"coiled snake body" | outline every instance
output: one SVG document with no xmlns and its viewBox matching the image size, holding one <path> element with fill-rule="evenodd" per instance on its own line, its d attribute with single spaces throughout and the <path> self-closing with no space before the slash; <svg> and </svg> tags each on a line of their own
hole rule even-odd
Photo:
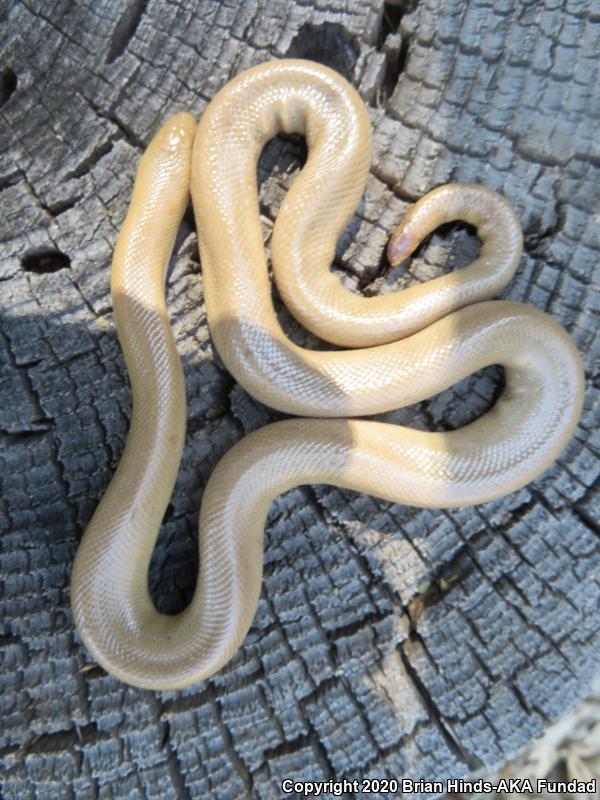
<svg viewBox="0 0 600 800">
<path fill-rule="evenodd" d="M 130 206 L 113 258 L 112 289 L 116 324 L 133 386 L 132 426 L 120 464 L 86 532 L 76 557 L 72 585 L 72 608 L 80 635 L 93 657 L 112 674 L 131 684 L 156 689 L 183 687 L 215 673 L 239 647 L 253 619 L 261 589 L 263 528 L 270 503 L 282 491 L 302 483 L 329 483 L 420 507 L 449 507 L 485 502 L 520 488 L 548 467 L 567 443 L 579 418 L 583 392 L 580 360 L 568 335 L 545 314 L 517 302 L 485 301 L 507 283 L 518 264 L 522 245 L 520 227 L 511 207 L 496 193 L 476 185 L 448 185 L 425 196 L 406 216 L 389 245 L 390 260 L 399 264 L 437 225 L 462 218 L 476 226 L 482 245 L 480 257 L 467 267 L 423 285 L 387 296 L 364 298 L 346 291 L 329 269 L 337 238 L 361 198 L 370 161 L 370 127 L 366 111 L 354 90 L 333 71 L 309 62 L 282 60 L 248 70 L 225 87 L 209 105 L 198 126 L 189 114 L 176 115 L 158 132 L 141 161 Z M 336 419 L 292 419 L 272 424 L 244 438 L 220 461 L 206 486 L 200 517 L 200 574 L 192 603 L 176 617 L 158 613 L 149 594 L 147 572 L 158 530 L 176 478 L 185 432 L 185 394 L 182 372 L 166 310 L 164 285 L 169 255 L 188 200 L 190 184 L 199 233 L 205 295 L 211 336 L 226 366 L 248 391 L 267 405 L 295 415 Z M 293 344 L 281 330 L 271 300 L 256 189 L 256 164 L 265 142 L 280 131 L 305 134 L 309 159 L 284 200 L 275 225 L 272 246 L 273 271 L 283 300 L 305 326 L 327 341 L 356 349 L 316 353 Z M 383 423 L 341 417 L 373 414 L 424 400 L 490 363 L 504 365 L 506 385 L 494 407 L 474 423 L 451 433 L 429 433 Z"/>
</svg>

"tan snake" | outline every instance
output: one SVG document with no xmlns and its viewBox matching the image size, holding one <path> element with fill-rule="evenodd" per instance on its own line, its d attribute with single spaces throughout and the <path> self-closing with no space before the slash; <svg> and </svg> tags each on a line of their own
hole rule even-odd
<svg viewBox="0 0 600 800">
<path fill-rule="evenodd" d="M 283 61 L 265 64 L 241 74 L 213 99 L 198 125 L 185 113 L 170 119 L 152 141 L 141 161 L 131 202 L 114 254 L 112 284 L 115 318 L 132 384 L 133 402 L 131 428 L 120 464 L 85 534 L 76 557 L 72 585 L 72 607 L 78 630 L 91 655 L 114 676 L 134 685 L 156 689 L 183 687 L 214 674 L 240 646 L 255 614 L 261 586 L 264 521 L 270 504 L 279 493 L 302 483 L 329 483 L 414 506 L 447 507 L 486 502 L 522 487 L 553 463 L 571 436 L 581 411 L 583 378 L 579 357 L 568 335 L 544 313 L 515 302 L 476 302 L 494 295 L 512 276 L 521 255 L 522 237 L 516 216 L 504 198 L 479 185 L 448 185 L 425 196 L 407 215 L 389 245 L 392 262 L 402 261 L 440 223 L 461 219 L 475 225 L 482 244 L 480 257 L 469 266 L 423 285 L 385 296 L 365 298 L 345 290 L 329 269 L 337 238 L 361 198 L 370 162 L 370 124 L 358 94 L 335 72 L 307 61 Z M 249 392 L 266 404 L 292 414 L 337 419 L 293 419 L 275 423 L 245 437 L 219 462 L 205 489 L 200 518 L 200 574 L 192 603 L 176 617 L 158 613 L 149 594 L 147 572 L 158 530 L 175 482 L 184 439 L 185 397 L 183 377 L 165 305 L 165 275 L 175 236 L 187 203 L 190 184 L 199 234 L 205 296 L 212 338 L 226 366 Z M 255 166 L 265 142 L 280 131 L 304 133 L 309 158 L 282 204 L 273 232 L 272 259 L 277 286 L 288 307 L 305 326 L 330 342 L 359 349 L 316 353 L 293 344 L 282 331 L 272 304 L 258 206 Z M 474 423 L 451 433 L 429 433 L 377 422 L 338 417 L 371 414 L 421 401 L 490 363 L 504 365 L 506 385 L 494 407 Z"/>
</svg>

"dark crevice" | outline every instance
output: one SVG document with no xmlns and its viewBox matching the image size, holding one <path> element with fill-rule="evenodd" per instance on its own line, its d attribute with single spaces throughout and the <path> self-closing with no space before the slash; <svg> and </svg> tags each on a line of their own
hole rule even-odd
<svg viewBox="0 0 600 800">
<path fill-rule="evenodd" d="M 180 713 L 202 708 L 208 703 L 215 701 L 219 698 L 227 694 L 227 688 L 222 685 L 217 686 L 212 682 L 205 680 L 197 686 L 204 686 L 195 693 L 165 700 L 163 707 L 163 715 L 175 716 Z M 238 683 L 236 681 L 236 689 L 253 684 L 264 676 L 262 670 L 251 673 Z"/>
<path fill-rule="evenodd" d="M 165 511 L 161 524 L 165 524 L 173 518 L 174 514 L 174 508 L 173 504 L 169 502 Z"/>
<path fill-rule="evenodd" d="M 398 83 L 400 76 L 404 70 L 407 58 L 409 46 L 409 41 L 407 37 L 403 35 L 398 53 L 388 54 L 386 62 L 386 68 L 381 90 L 381 95 L 383 100 L 388 99 L 393 93 Z"/>
<path fill-rule="evenodd" d="M 218 701 L 214 706 L 216 714 L 217 724 L 218 729 L 225 747 L 225 751 L 235 772 L 242 782 L 249 797 L 253 795 L 253 778 L 251 773 L 242 760 L 235 747 L 233 737 L 223 718 L 222 708 Z"/>
<path fill-rule="evenodd" d="M 179 247 L 176 243 L 174 251 L 178 253 L 183 243 L 187 238 L 189 234 L 196 231 L 196 222 L 192 203 L 189 202 L 181 222 L 179 232 L 183 231 L 182 235 L 176 238 L 180 240 Z"/>
<path fill-rule="evenodd" d="M 82 199 L 82 195 L 77 194 L 73 197 L 62 200 L 47 206 L 47 211 L 51 216 L 56 217 L 69 210 L 74 207 Z"/>
<path fill-rule="evenodd" d="M 423 683 L 415 669 L 400 645 L 397 649 L 404 668 L 412 683 L 424 703 L 427 710 L 432 719 L 436 722 L 437 727 L 451 752 L 472 770 L 477 770 L 484 766 L 478 758 L 464 749 L 460 743 L 455 739 L 446 726 L 439 711 L 428 690 Z"/>
<path fill-rule="evenodd" d="M 2 435 L 2 441 L 6 446 L 23 445 L 28 445 L 33 443 L 46 436 L 50 429 L 48 427 L 36 430 L 27 430 L 10 433 L 6 431 L 0 430 L 0 434 Z"/>
<path fill-rule="evenodd" d="M 23 172 L 22 178 L 28 191 L 29 191 L 36 205 L 45 213 L 52 216 L 49 208 L 43 199 L 38 193 L 35 187 Z"/>
<path fill-rule="evenodd" d="M 302 26 L 291 43 L 286 56 L 290 58 L 299 58 L 311 60 L 325 65 L 340 73 L 349 81 L 353 80 L 355 67 L 360 51 L 359 47 L 354 36 L 348 32 L 344 26 L 339 24 L 327 22 L 322 24 L 307 23 Z"/>
<path fill-rule="evenodd" d="M 272 747 L 266 749 L 263 753 L 263 758 L 264 762 L 268 762 L 272 760 L 298 752 L 311 746 L 312 737 L 311 734 L 302 734 L 291 740 L 287 740 Z"/>
<path fill-rule="evenodd" d="M 326 692 L 338 685 L 340 681 L 335 675 L 324 680 L 320 683 L 306 696 L 298 700 L 302 715 L 304 721 L 308 730 L 308 737 L 316 762 L 315 766 L 321 768 L 325 776 L 330 778 L 336 774 L 330 760 L 329 754 L 311 720 L 311 715 L 308 710 L 308 706 L 318 701 L 318 699 L 324 697 Z"/>
<path fill-rule="evenodd" d="M 124 139 L 132 146 L 142 151 L 146 148 L 145 142 L 137 136 L 131 128 L 120 120 L 115 114 L 98 106 L 82 94 L 80 94 L 89 105 L 97 116 L 110 122 L 118 129 Z"/>
<path fill-rule="evenodd" d="M 170 746 L 170 739 L 171 735 L 170 730 L 170 723 L 167 721 L 165 721 L 161 723 L 162 725 L 162 734 L 159 746 L 159 749 L 162 750 Z"/>
<path fill-rule="evenodd" d="M 160 738 L 160 749 L 164 751 L 166 758 L 166 765 L 172 781 L 177 797 L 181 800 L 191 800 L 176 749 L 171 739 L 171 729 L 170 722 L 164 719 L 164 706 L 160 701 L 159 695 L 154 692 L 148 691 L 144 691 L 144 697 L 153 716 Z"/>
<path fill-rule="evenodd" d="M 471 769 L 479 769 L 482 765 L 480 760 L 474 755 L 465 750 L 454 737 L 448 728 L 433 698 L 404 651 L 402 645 L 398 645 L 396 649 L 408 676 L 420 697 L 431 718 L 450 749 L 457 757 Z M 420 645 L 424 647 L 423 641 L 416 628 L 415 620 L 411 617 L 408 609 L 400 602 L 403 612 L 407 614 L 410 623 L 409 634 L 409 639 L 419 641 Z M 354 549 L 355 556 L 362 565 L 366 575 L 370 573 L 370 569 L 365 557 L 358 549 Z M 384 757 L 390 752 L 394 752 L 397 747 L 402 747 L 403 742 L 389 748 L 382 748 L 381 753 Z M 390 596 L 391 605 L 397 605 L 399 599 L 395 594 Z M 329 516 L 327 509 L 321 506 L 326 520 Z M 447 582 L 454 582 L 456 576 L 451 574 Z M 441 578 L 439 582 L 441 589 L 443 582 Z M 318 690 L 327 682 L 319 685 Z"/>
<path fill-rule="evenodd" d="M 125 4 L 125 10 L 116 24 L 112 34 L 109 51 L 105 62 L 109 64 L 113 62 L 123 53 L 132 37 L 134 36 L 146 6 L 146 0 L 130 0 L 129 4 Z"/>
<path fill-rule="evenodd" d="M 572 508 L 573 512 L 586 527 L 595 534 L 600 536 L 600 526 L 596 520 L 588 510 L 579 504 L 575 504 Z"/>
<path fill-rule="evenodd" d="M 90 171 L 91 167 L 95 165 L 101 158 L 112 150 L 114 141 L 110 140 L 99 145 L 73 169 L 65 174 L 65 179 L 71 179 L 80 177 Z"/>
<path fill-rule="evenodd" d="M 537 502 L 533 497 L 529 500 L 522 503 L 514 509 L 506 512 L 497 523 L 492 525 L 492 530 L 495 534 L 500 535 L 511 549 L 516 549 L 521 559 L 529 566 L 534 566 L 515 546 L 510 537 L 512 528 L 519 524 L 522 519 L 529 515 L 536 505 Z"/>
<path fill-rule="evenodd" d="M 421 198 L 422 194 L 408 190 L 398 181 L 393 180 L 386 172 L 386 171 L 374 162 L 371 165 L 370 173 L 381 182 L 400 199 L 410 203 L 415 203 Z"/>
<path fill-rule="evenodd" d="M 15 170 L 4 175 L 0 175 L 0 191 L 4 190 L 17 185 L 19 181 L 23 178 L 23 172 L 19 169 L 15 169 Z"/>
<path fill-rule="evenodd" d="M 188 607 L 192 599 L 199 575 L 198 545 L 196 540 L 192 538 L 195 522 L 186 514 L 179 515 L 171 514 L 169 508 L 167 508 L 152 555 L 148 575 L 148 589 L 155 607 L 162 615 L 175 616 Z M 185 549 L 186 557 L 184 561 L 179 561 L 177 550 L 181 543 L 192 541 L 192 544 Z"/>
<path fill-rule="evenodd" d="M 514 667 L 510 674 L 506 676 L 506 682 L 508 687 L 514 694 L 516 700 L 520 708 L 525 712 L 527 716 L 531 716 L 533 711 L 520 688 L 514 683 L 515 678 L 517 678 L 519 673 L 519 667 Z M 526 656 L 528 664 L 532 663 L 531 659 Z M 518 650 L 520 654 L 522 651 Z"/>
<path fill-rule="evenodd" d="M 47 433 L 54 424 L 54 420 L 45 414 L 28 373 L 26 364 L 17 363 L 17 360 L 11 348 L 11 341 L 8 335 L 0 328 L 0 342 L 3 344 L 10 367 L 14 370 L 19 377 L 23 390 L 28 397 L 34 413 L 28 422 L 33 426 L 41 425 L 39 429 L 43 434 Z M 36 431 L 36 428 L 29 428 L 32 433 Z"/>
<path fill-rule="evenodd" d="M 490 365 L 469 375 L 451 388 L 420 403 L 415 407 L 417 414 L 422 415 L 428 430 L 432 432 L 448 432 L 456 430 L 472 423 L 493 407 L 503 393 L 506 383 L 504 369 L 498 365 Z M 491 390 L 481 393 L 477 391 L 479 381 L 492 384 Z M 452 404 L 460 400 L 462 404 L 460 409 Z M 462 402 L 469 395 L 469 403 Z"/>
<path fill-rule="evenodd" d="M 278 210 L 263 202 L 263 198 L 265 186 L 276 170 L 279 175 L 302 169 L 306 162 L 308 155 L 308 149 L 305 136 L 301 134 L 288 134 L 280 132 L 265 144 L 257 163 L 257 187 L 259 195 L 259 212 L 273 222 Z"/>
<path fill-rule="evenodd" d="M 404 12 L 402 6 L 395 3 L 384 3 L 383 8 L 380 31 L 378 36 L 377 49 L 381 50 L 388 35 L 393 34 L 399 31 L 400 22 Z"/>
<path fill-rule="evenodd" d="M 61 269 L 69 268 L 71 264 L 71 258 L 56 248 L 50 247 L 43 247 L 37 248 L 25 254 L 21 260 L 21 265 L 26 271 L 41 274 L 55 272 Z"/>
<path fill-rule="evenodd" d="M 535 255 L 537 250 L 545 244 L 546 240 L 553 238 L 562 230 L 565 222 L 565 211 L 561 203 L 557 202 L 555 208 L 555 218 L 553 223 L 544 229 L 540 224 L 534 224 L 528 231 L 524 232 L 524 240 L 523 244 L 525 251 L 531 255 Z"/>
<path fill-rule="evenodd" d="M 387 612 L 383 613 L 379 611 L 374 611 L 357 620 L 327 631 L 327 637 L 329 641 L 334 641 L 343 638 L 348 638 L 353 636 L 365 628 L 379 624 L 393 615 Z"/>
<path fill-rule="evenodd" d="M 547 725 L 550 721 L 546 715 L 537 708 L 530 705 L 522 690 L 514 683 L 510 686 L 519 705 L 528 716 L 535 714 Z"/>
<path fill-rule="evenodd" d="M 460 236 L 458 239 L 458 246 L 463 250 L 468 251 L 468 255 L 473 259 L 479 256 L 479 252 L 475 256 L 474 252 L 476 243 L 479 251 L 482 244 L 477 234 L 477 230 L 476 226 L 461 220 L 456 220 L 439 225 L 418 247 L 413 255 L 418 253 L 424 249 L 424 245 L 428 244 L 432 238 L 437 235 L 447 240 L 457 232 Z"/>
<path fill-rule="evenodd" d="M 9 67 L 5 67 L 0 73 L 0 108 L 6 104 L 16 89 L 18 84 L 16 73 Z"/>
<path fill-rule="evenodd" d="M 35 737 L 25 745 L 25 750 L 28 754 L 57 753 L 72 749 L 77 746 L 88 745 L 95 743 L 102 740 L 108 740 L 111 736 L 104 732 L 99 732 L 95 722 L 92 722 L 87 725 L 49 733 L 44 733 Z"/>
<path fill-rule="evenodd" d="M 103 668 L 98 665 L 91 662 L 84 665 L 80 668 L 79 673 L 83 675 L 86 681 L 106 678 L 107 672 Z"/>
<path fill-rule="evenodd" d="M 404 69 L 407 57 L 409 41 L 405 33 L 400 33 L 401 19 L 408 9 L 407 4 L 391 3 L 384 3 L 382 16 L 377 45 L 377 50 L 385 54 L 385 69 L 378 96 L 380 102 L 389 99 L 397 86 L 400 76 Z"/>
<path fill-rule="evenodd" d="M 162 748 L 167 750 L 167 766 L 175 789 L 179 800 L 191 800 L 191 796 L 188 790 L 176 749 L 171 743 L 170 734 L 170 724 L 166 721 L 162 741 Z"/>
<path fill-rule="evenodd" d="M 441 602 L 448 592 L 452 589 L 453 585 L 459 579 L 459 575 L 449 573 L 444 564 L 441 571 L 448 572 L 449 578 L 435 576 L 435 575 L 424 578 L 418 585 L 417 590 L 418 594 L 409 604 L 407 608 L 407 612 L 411 622 L 411 629 L 416 630 L 416 621 L 420 615 L 426 608 L 434 606 Z"/>
<path fill-rule="evenodd" d="M 390 271 L 390 265 L 387 253 L 387 246 L 382 251 L 376 267 L 374 270 L 367 270 L 364 275 L 359 277 L 358 282 L 358 287 L 365 296 L 377 295 L 379 291 L 369 291 L 370 285 L 377 281 Z"/>
</svg>

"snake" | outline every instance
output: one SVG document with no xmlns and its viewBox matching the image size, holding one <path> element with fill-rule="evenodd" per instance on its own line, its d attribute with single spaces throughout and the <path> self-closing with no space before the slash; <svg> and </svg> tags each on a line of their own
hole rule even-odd
<svg viewBox="0 0 600 800">
<path fill-rule="evenodd" d="M 482 246 L 473 263 L 420 285 L 369 298 L 347 289 L 331 269 L 337 241 L 361 199 L 371 163 L 371 124 L 360 96 L 342 76 L 322 65 L 298 59 L 264 63 L 241 73 L 215 95 L 197 123 L 192 114 L 178 113 L 163 124 L 141 158 L 128 211 L 114 249 L 111 284 L 115 322 L 132 386 L 131 425 L 118 467 L 86 530 L 75 557 L 71 587 L 72 612 L 79 635 L 93 659 L 115 677 L 131 685 L 156 690 L 183 688 L 215 675 L 239 649 L 253 621 L 261 592 L 264 529 L 269 506 L 278 495 L 301 484 L 328 484 L 423 508 L 457 507 L 488 502 L 524 487 L 553 463 L 570 440 L 580 416 L 583 394 L 583 367 L 572 339 L 548 314 L 522 303 L 491 299 L 511 280 L 522 255 L 523 236 L 517 215 L 505 198 L 481 184 L 452 184 L 437 187 L 411 206 L 387 245 L 390 264 L 400 264 L 441 224 L 461 220 L 474 226 Z M 148 570 L 159 529 L 175 483 L 185 438 L 185 384 L 166 305 L 165 288 L 169 259 L 191 195 L 198 233 L 204 295 L 211 338 L 221 359 L 237 381 L 258 401 L 292 416 L 247 434 L 222 457 L 207 482 L 199 514 L 199 574 L 191 603 L 175 616 L 157 611 L 148 588 Z M 271 260 L 274 280 L 284 304 L 303 326 L 333 346 L 327 351 L 298 346 L 285 333 L 275 309 L 261 224 L 256 167 L 265 143 L 279 133 L 302 134 L 309 154 L 281 205 L 273 228 Z M 493 407 L 468 425 L 452 431 L 428 431 L 362 418 L 425 400 L 493 363 L 504 368 L 504 386 Z"/>
</svg>

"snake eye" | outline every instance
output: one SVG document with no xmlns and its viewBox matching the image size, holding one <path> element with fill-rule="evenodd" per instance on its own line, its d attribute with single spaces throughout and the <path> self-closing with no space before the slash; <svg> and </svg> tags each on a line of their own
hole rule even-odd
<svg viewBox="0 0 600 800">
<path fill-rule="evenodd" d="M 195 119 L 189 114 L 185 113 L 181 113 L 174 116 L 167 121 L 157 135 L 156 140 L 161 149 L 167 151 L 175 151 L 183 147 L 187 146 L 191 147 L 196 127 Z"/>
<path fill-rule="evenodd" d="M 175 123 L 172 128 L 168 133 L 166 140 L 169 145 L 175 147 L 180 144 L 185 135 L 185 131 L 183 127 Z"/>
</svg>

